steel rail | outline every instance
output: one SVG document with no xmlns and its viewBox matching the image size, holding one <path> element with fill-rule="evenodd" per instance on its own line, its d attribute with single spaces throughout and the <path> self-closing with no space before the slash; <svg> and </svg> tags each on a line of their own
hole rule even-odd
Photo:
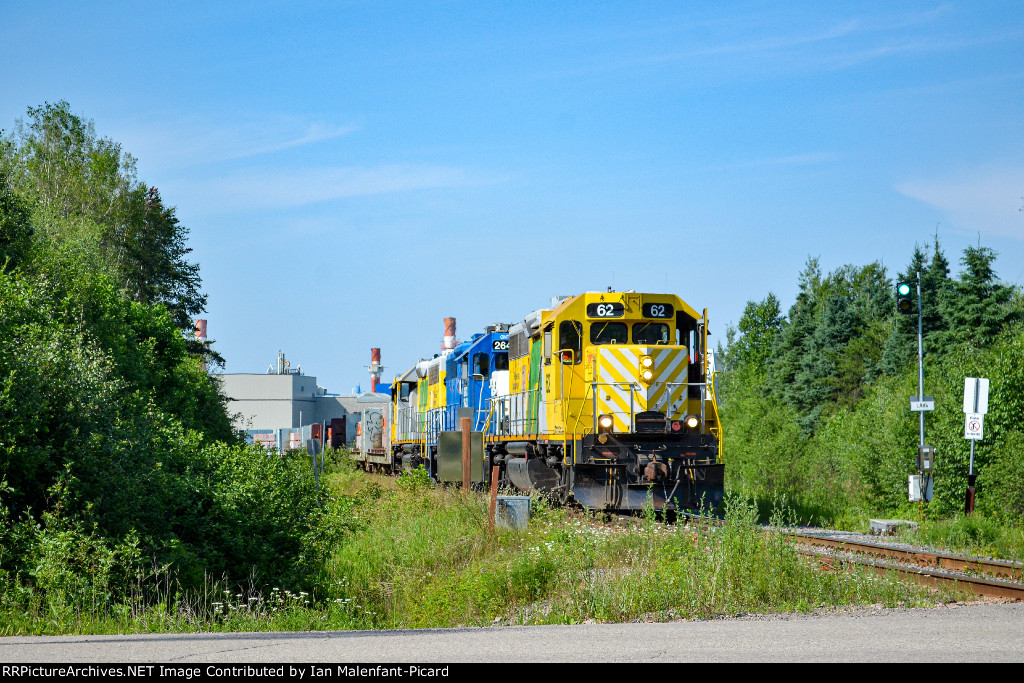
<svg viewBox="0 0 1024 683">
<path fill-rule="evenodd" d="M 918 569 L 885 563 L 865 558 L 831 556 L 811 550 L 798 551 L 807 556 L 816 557 L 822 564 L 830 567 L 834 565 L 855 564 L 871 567 L 879 573 L 896 572 L 906 575 L 926 585 L 937 587 L 945 587 L 973 593 L 978 596 L 1006 598 L 1017 600 L 1024 600 L 1024 584 L 1013 583 L 972 576 L 952 574 L 934 570 Z"/>
<path fill-rule="evenodd" d="M 1005 561 L 981 559 L 942 553 L 938 553 L 901 548 L 877 544 L 803 533 L 790 533 L 789 536 L 802 543 L 824 547 L 829 547 L 889 559 L 939 570 L 974 572 L 1001 579 L 1018 582 L 1024 580 L 1024 564 Z"/>
</svg>

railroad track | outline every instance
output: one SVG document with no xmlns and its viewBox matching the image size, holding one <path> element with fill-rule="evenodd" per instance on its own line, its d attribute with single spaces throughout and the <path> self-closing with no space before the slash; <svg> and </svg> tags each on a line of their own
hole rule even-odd
<svg viewBox="0 0 1024 683">
<path fill-rule="evenodd" d="M 806 551 L 826 564 L 856 563 L 870 566 L 881 572 L 897 572 L 931 586 L 944 586 L 972 592 L 979 596 L 1024 599 L 1024 565 L 1004 561 L 979 559 L 947 554 L 922 551 L 804 533 L 789 533 L 789 537 L 799 544 L 839 551 L 842 556 L 831 556 L 822 552 Z"/>
</svg>

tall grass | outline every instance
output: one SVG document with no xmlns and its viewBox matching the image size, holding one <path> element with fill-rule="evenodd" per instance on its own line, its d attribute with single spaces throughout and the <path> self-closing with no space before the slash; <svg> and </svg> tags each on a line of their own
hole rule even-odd
<svg viewBox="0 0 1024 683">
<path fill-rule="evenodd" d="M 781 536 L 758 528 L 756 507 L 734 498 L 728 502 L 725 526 L 701 522 L 665 526 L 651 514 L 614 526 L 579 512 L 548 506 L 543 499 L 533 499 L 531 522 L 526 529 L 489 531 L 487 497 L 433 485 L 422 472 L 385 479 L 344 468 L 326 477 L 329 485 L 349 493 L 338 499 L 339 513 L 346 517 L 348 534 L 335 546 L 313 588 L 304 593 L 287 586 L 261 586 L 255 576 L 245 587 L 208 578 L 202 588 L 182 588 L 168 566 L 138 574 L 126 589 L 100 585 L 103 600 L 74 600 L 71 589 L 62 598 L 36 586 L 8 583 L 0 593 L 0 634 L 36 633 L 183 632 L 205 630 L 292 630 L 447 627 L 465 625 L 578 623 L 703 618 L 753 612 L 806 611 L 822 607 L 862 604 L 925 605 L 944 599 L 921 588 L 856 570 L 825 572 L 804 558 Z"/>
<path fill-rule="evenodd" d="M 567 623 L 645 619 L 702 618 L 747 612 L 806 611 L 819 607 L 855 604 L 924 605 L 936 599 L 924 590 L 857 570 L 826 573 L 801 557 L 782 536 L 766 533 L 756 523 L 757 509 L 743 501 L 730 500 L 726 525 L 697 524 L 666 526 L 648 516 L 623 527 L 600 524 L 582 513 L 548 507 L 542 499 L 533 499 L 533 519 L 527 530 L 486 533 L 486 501 L 449 488 L 381 494 L 360 511 L 366 525 L 341 548 L 330 568 L 360 626 L 404 628 L 470 625 Z"/>
</svg>

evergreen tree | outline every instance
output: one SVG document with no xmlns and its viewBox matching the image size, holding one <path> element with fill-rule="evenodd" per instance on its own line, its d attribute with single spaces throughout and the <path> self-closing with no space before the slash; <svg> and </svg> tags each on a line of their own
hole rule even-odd
<svg viewBox="0 0 1024 683">
<path fill-rule="evenodd" d="M 846 264 L 822 279 L 817 259 L 810 259 L 800 277 L 800 289 L 796 303 L 790 310 L 789 323 L 784 326 L 779 337 L 777 358 L 769 364 L 768 382 L 770 390 L 798 413 L 801 427 L 806 431 L 812 431 L 819 418 L 831 403 L 855 401 L 861 395 L 863 383 L 877 374 L 884 340 L 888 333 L 886 325 L 889 301 L 888 282 L 884 266 L 876 262 L 862 268 Z"/>
<path fill-rule="evenodd" d="M 835 366 L 826 380 L 832 390 L 834 399 L 841 404 L 857 400 L 862 393 L 864 384 L 878 375 L 884 342 L 890 332 L 887 323 L 891 315 L 891 302 L 890 285 L 885 268 L 879 261 L 860 268 L 852 265 L 843 266 L 829 275 L 825 283 L 831 297 L 839 297 L 832 305 L 842 305 L 848 308 L 848 328 L 837 345 L 829 352 L 835 355 Z"/>
<path fill-rule="evenodd" d="M 795 378 L 801 369 L 802 361 L 808 350 L 809 340 L 814 331 L 814 325 L 817 302 L 817 292 L 820 287 L 821 277 L 818 259 L 809 257 L 804 269 L 799 276 L 799 290 L 796 299 L 787 316 L 788 321 L 783 327 L 778 339 L 778 352 L 768 366 L 767 390 L 776 398 L 795 408 L 802 403 L 798 395 Z"/>
<path fill-rule="evenodd" d="M 939 348 L 947 341 L 946 335 L 949 325 L 947 318 L 948 303 L 954 284 L 949 275 L 949 265 L 936 235 L 930 259 L 920 247 L 916 244 L 910 263 L 905 271 L 898 275 L 898 280 L 909 282 L 916 296 L 917 280 L 920 273 L 921 301 L 921 323 L 925 355 Z M 882 371 L 890 375 L 897 375 L 908 365 L 916 361 L 918 351 L 917 347 L 918 317 L 915 310 L 913 315 L 893 314 L 894 321 L 891 334 L 886 340 L 879 366 Z M 895 298 L 894 291 L 890 296 L 893 302 Z"/>
<path fill-rule="evenodd" d="M 961 262 L 964 267 L 959 279 L 952 286 L 944 302 L 943 312 L 948 322 L 948 329 L 942 341 L 948 344 L 965 344 L 975 346 L 988 346 L 1006 326 L 1020 318 L 1019 308 L 1014 305 L 1015 290 L 1010 286 L 998 282 L 993 265 L 997 255 L 993 249 L 978 246 L 965 248 Z"/>
<path fill-rule="evenodd" d="M 799 372 L 795 375 L 791 395 L 791 404 L 801 414 L 800 425 L 805 431 L 812 431 L 822 413 L 834 398 L 836 393 L 834 383 L 839 358 L 857 326 L 857 320 L 847 296 L 833 294 L 825 300 L 822 312 L 815 322 L 814 330 L 808 339 Z"/>
</svg>

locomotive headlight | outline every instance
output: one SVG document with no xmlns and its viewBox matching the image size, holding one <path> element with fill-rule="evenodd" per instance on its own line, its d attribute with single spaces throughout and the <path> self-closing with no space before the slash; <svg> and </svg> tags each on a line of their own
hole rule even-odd
<svg viewBox="0 0 1024 683">
<path fill-rule="evenodd" d="M 653 371 L 654 363 L 653 358 L 649 356 L 641 356 L 640 361 L 640 376 L 642 381 L 649 384 L 653 379 L 654 375 Z"/>
<path fill-rule="evenodd" d="M 690 415 L 685 419 L 685 423 L 688 429 L 694 430 L 699 426 L 700 422 L 699 417 L 695 415 Z"/>
<path fill-rule="evenodd" d="M 598 417 L 598 433 L 606 433 L 611 432 L 614 422 L 613 416 L 605 414 Z"/>
</svg>

